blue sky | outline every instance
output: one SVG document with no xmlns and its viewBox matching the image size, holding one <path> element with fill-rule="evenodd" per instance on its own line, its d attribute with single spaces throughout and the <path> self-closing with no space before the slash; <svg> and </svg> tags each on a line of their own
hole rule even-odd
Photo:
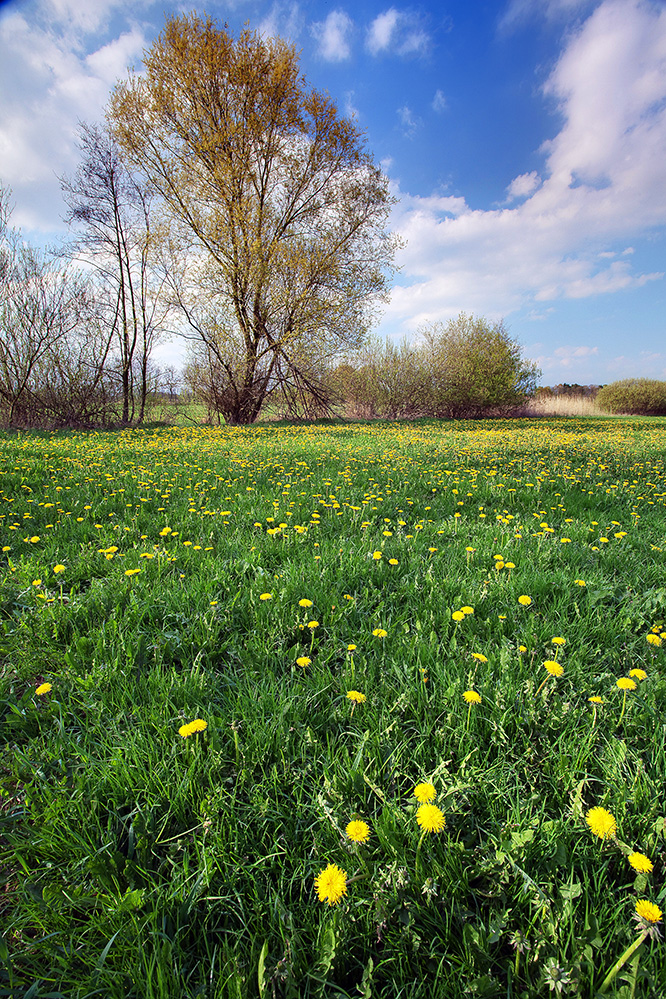
<svg viewBox="0 0 666 999">
<path fill-rule="evenodd" d="M 405 240 L 392 293 L 377 331 L 396 339 L 415 336 L 420 324 L 469 312 L 505 321 L 512 335 L 542 368 L 542 384 L 605 382 L 628 376 L 666 377 L 666 4 L 649 0 L 433 0 L 426 2 L 287 0 L 208 2 L 204 9 L 236 34 L 247 24 L 265 35 L 277 34 L 292 41 L 301 53 L 301 67 L 310 84 L 329 91 L 342 113 L 355 115 L 398 200 L 390 224 Z M 145 0 L 0 0 L 0 179 L 13 190 L 14 220 L 33 241 L 55 240 L 64 232 L 58 175 L 76 170 L 76 122 L 100 120 L 112 85 L 131 65 L 140 70 L 142 54 L 164 25 L 164 15 L 202 7 Z M 160 348 L 160 360 L 175 362 L 183 352 L 174 344 Z"/>
</svg>

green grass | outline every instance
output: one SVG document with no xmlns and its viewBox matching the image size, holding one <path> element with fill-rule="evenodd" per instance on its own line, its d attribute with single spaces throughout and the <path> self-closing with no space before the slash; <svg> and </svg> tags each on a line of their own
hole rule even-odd
<svg viewBox="0 0 666 999">
<path fill-rule="evenodd" d="M 666 420 L 585 420 L 285 424 L 244 428 L 160 428 L 112 433 L 7 434 L 0 438 L 3 585 L 0 624 L 0 782 L 0 862 L 7 884 L 0 898 L 0 996 L 129 997 L 518 997 L 597 994 L 607 973 L 640 932 L 632 918 L 639 898 L 665 909 L 666 643 L 656 644 L 666 625 Z M 658 996 L 666 993 L 666 967 L 661 943 L 649 937 L 608 986 L 607 996 Z M 422 838 L 413 789 L 421 780 L 433 782 L 447 826 Z M 318 900 L 313 879 L 330 863 L 348 873 L 347 892 L 336 906 Z M 587 827 L 586 813 L 599 805 L 614 815 L 618 835 L 603 842 Z M 367 844 L 350 843 L 345 825 L 358 817 L 371 827 Z M 615 682 L 634 668 L 646 671 L 625 701 Z M 653 873 L 637 873 L 625 859 L 632 850 L 651 858 Z M 200 717 L 207 730 L 184 738 L 178 727 Z M 557 659 L 564 674 L 550 677 L 542 663 Z M 467 708 L 464 691 L 477 690 L 482 702 Z M 354 707 L 350 689 L 367 697 Z"/>
</svg>

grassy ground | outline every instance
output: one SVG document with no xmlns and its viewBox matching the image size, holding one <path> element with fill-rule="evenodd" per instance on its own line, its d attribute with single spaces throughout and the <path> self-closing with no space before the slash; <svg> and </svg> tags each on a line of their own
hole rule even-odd
<svg viewBox="0 0 666 999">
<path fill-rule="evenodd" d="M 657 934 L 665 896 L 666 622 L 666 420 L 534 421 L 160 429 L 117 433 L 4 435 L 2 439 L 2 546 L 0 828 L 6 887 L 0 898 L 0 995 L 86 997 L 523 997 L 554 995 L 664 996 L 666 967 Z M 432 783 L 436 798 L 423 810 L 413 790 Z M 349 838 L 350 821 L 368 825 L 365 843 Z"/>
</svg>

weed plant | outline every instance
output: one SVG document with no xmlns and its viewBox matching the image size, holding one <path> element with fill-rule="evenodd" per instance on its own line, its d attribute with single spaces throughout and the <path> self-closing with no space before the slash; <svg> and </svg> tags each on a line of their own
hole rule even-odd
<svg viewBox="0 0 666 999">
<path fill-rule="evenodd" d="M 125 999 L 205 997 L 399 997 L 664 996 L 666 968 L 659 933 L 665 898 L 666 515 L 666 420 L 547 420 L 296 425 L 5 435 L 2 439 L 2 529 L 0 860 L 7 885 L 0 899 L 0 996 Z"/>
</svg>

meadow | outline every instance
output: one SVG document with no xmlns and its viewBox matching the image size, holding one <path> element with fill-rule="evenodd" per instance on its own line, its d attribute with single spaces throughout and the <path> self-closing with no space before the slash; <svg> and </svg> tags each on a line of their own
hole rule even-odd
<svg viewBox="0 0 666 999">
<path fill-rule="evenodd" d="M 239 428 L 170 427 L 103 433 L 2 434 L 1 492 L 0 771 L 0 996 L 132 999 L 289 997 L 401 997 L 664 996 L 666 967 L 660 933 L 666 893 L 666 579 L 666 419 L 596 419 L 288 424 Z"/>
</svg>

